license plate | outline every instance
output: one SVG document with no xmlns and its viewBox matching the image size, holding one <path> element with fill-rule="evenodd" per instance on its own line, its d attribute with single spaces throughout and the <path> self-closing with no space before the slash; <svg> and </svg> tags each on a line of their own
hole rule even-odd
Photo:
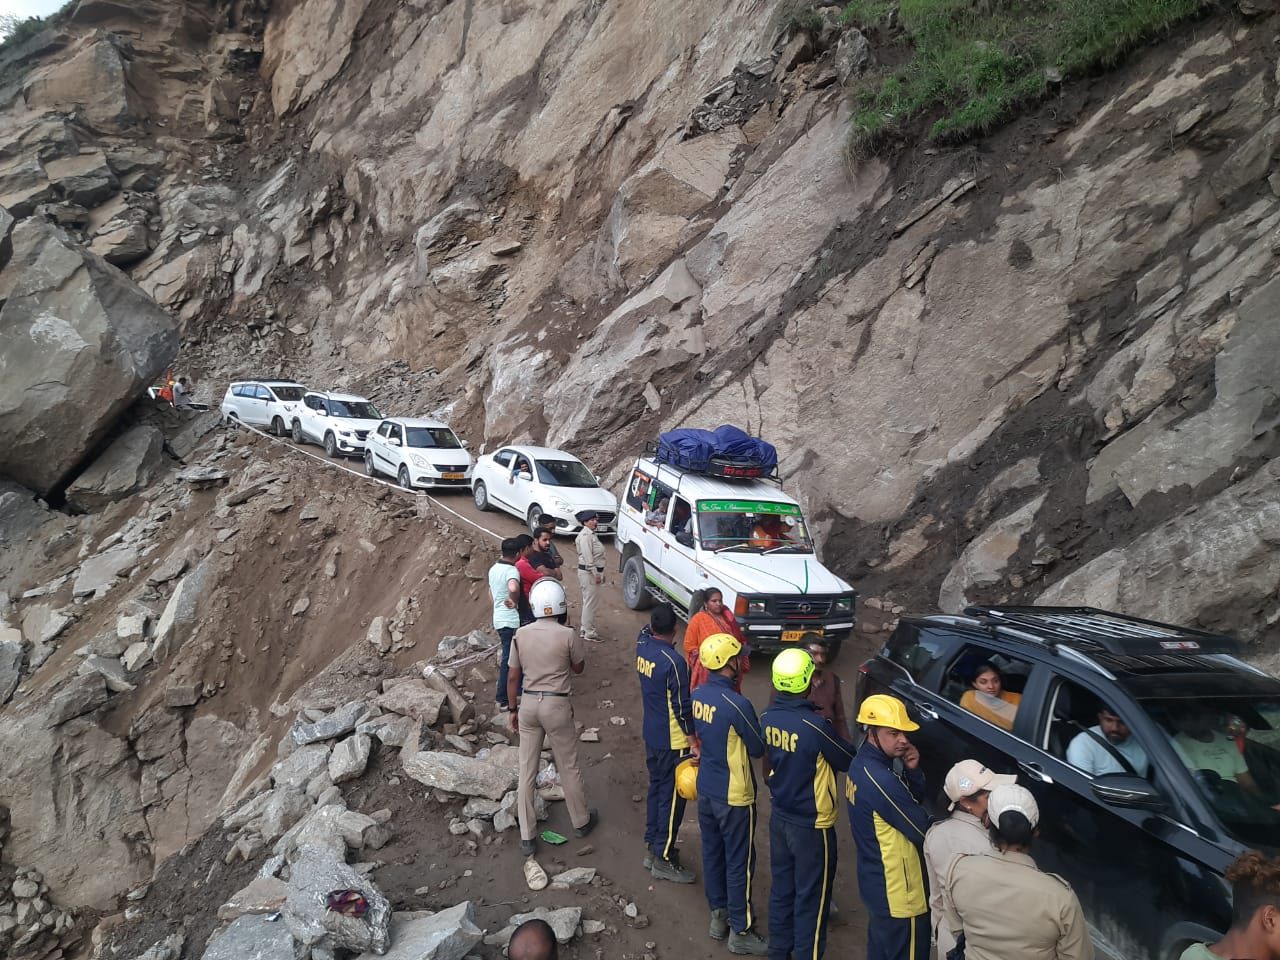
<svg viewBox="0 0 1280 960">
<path fill-rule="evenodd" d="M 446 480 L 460 480 L 464 479 L 464 473 L 443 473 L 442 478 Z"/>
<path fill-rule="evenodd" d="M 806 634 L 814 634 L 821 636 L 822 630 L 783 630 L 781 636 L 781 641 L 785 643 L 793 643 L 800 642 Z"/>
</svg>

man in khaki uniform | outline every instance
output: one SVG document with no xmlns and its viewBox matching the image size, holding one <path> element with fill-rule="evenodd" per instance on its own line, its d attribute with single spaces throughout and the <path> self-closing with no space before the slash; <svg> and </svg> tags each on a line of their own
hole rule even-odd
<svg viewBox="0 0 1280 960">
<path fill-rule="evenodd" d="M 530 587 L 528 599 L 536 622 L 517 629 L 511 646 L 507 690 L 511 729 L 519 734 L 518 816 L 521 833 L 521 850 L 527 857 L 536 853 L 534 795 L 540 755 L 545 740 L 550 744 L 576 838 L 587 836 L 598 822 L 598 813 L 586 807 L 584 782 L 578 764 L 577 738 L 571 702 L 571 674 L 581 674 L 586 664 L 581 640 L 573 629 L 556 621 L 568 611 L 562 584 L 551 578 L 541 578 Z"/>
<path fill-rule="evenodd" d="M 965 934 L 965 960 L 1094 960 L 1094 950 L 1079 901 L 1067 882 L 1055 874 L 1041 872 L 1028 852 L 1040 812 L 1031 792 L 1018 785 L 997 785 L 988 796 L 988 812 L 994 849 L 985 854 L 962 854 L 951 864 L 946 881 L 948 889 L 947 922 L 954 935 Z"/>
<path fill-rule="evenodd" d="M 606 557 L 604 548 L 595 532 L 598 522 L 597 514 L 593 511 L 585 511 L 577 516 L 583 527 L 574 542 L 578 556 L 578 577 L 582 593 L 581 637 L 599 643 L 601 639 L 594 627 L 598 598 L 599 586 L 604 580 Z"/>
</svg>

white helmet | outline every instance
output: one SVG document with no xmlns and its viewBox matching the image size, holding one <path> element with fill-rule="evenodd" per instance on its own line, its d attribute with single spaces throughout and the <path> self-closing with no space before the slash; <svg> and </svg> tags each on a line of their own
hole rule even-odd
<svg viewBox="0 0 1280 960">
<path fill-rule="evenodd" d="M 567 612 L 567 604 L 565 592 L 561 583 L 552 577 L 541 577 L 531 585 L 528 598 L 532 612 L 535 618 L 553 617 L 562 615 Z"/>
</svg>

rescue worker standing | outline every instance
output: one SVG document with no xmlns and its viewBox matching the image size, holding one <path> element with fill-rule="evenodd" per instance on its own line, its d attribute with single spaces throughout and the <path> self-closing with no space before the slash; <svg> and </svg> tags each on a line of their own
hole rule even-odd
<svg viewBox="0 0 1280 960">
<path fill-rule="evenodd" d="M 697 761 L 699 750 L 693 739 L 693 721 L 689 685 L 689 668 L 683 656 L 673 650 L 676 616 L 670 604 L 660 603 L 653 608 L 648 628 L 637 639 L 636 667 L 641 689 L 643 712 L 643 732 L 649 781 L 645 836 L 645 865 L 655 878 L 681 883 L 694 883 L 694 873 L 680 864 L 676 843 L 677 834 L 684 815 L 686 800 L 677 792 L 676 768 L 688 756 Z"/>
<path fill-rule="evenodd" d="M 857 852 L 859 893 L 869 914 L 867 960 L 927 960 L 930 953 L 930 931 L 926 884 L 921 849 L 931 819 L 919 799 L 924 796 L 925 780 L 919 768 L 920 755 L 906 735 L 920 728 L 909 717 L 901 700 L 885 695 L 872 695 L 864 700 L 855 722 L 867 726 L 867 738 L 850 765 L 846 787 L 850 825 Z M 905 772 L 901 778 L 894 772 L 893 761 L 902 760 Z"/>
<path fill-rule="evenodd" d="M 755 863 L 756 782 L 750 759 L 764 756 L 764 744 L 758 719 L 750 701 L 734 690 L 743 645 L 729 634 L 715 634 L 702 641 L 699 654 L 702 665 L 710 672 L 710 678 L 692 694 L 695 730 L 702 747 L 697 786 L 705 890 L 711 913 L 710 938 L 728 941 L 728 949 L 733 954 L 767 956 L 768 942 L 753 928 L 756 920 L 751 898 Z"/>
<path fill-rule="evenodd" d="M 574 542 L 578 557 L 578 578 L 582 593 L 582 608 L 580 629 L 583 639 L 599 642 L 601 638 L 594 627 L 598 604 L 599 585 L 604 581 L 606 557 L 604 548 L 595 532 L 598 522 L 598 515 L 593 511 L 585 511 L 577 515 L 582 527 Z"/>
<path fill-rule="evenodd" d="M 586 663 L 581 641 L 573 629 L 555 621 L 568 611 L 563 586 L 552 578 L 541 578 L 530 587 L 528 599 L 536 622 L 517 629 L 510 650 L 507 690 L 511 729 L 519 734 L 518 816 L 521 835 L 521 850 L 527 857 L 536 853 L 534 794 L 540 754 L 545 740 L 549 742 L 560 777 L 575 837 L 586 837 L 598 823 L 598 812 L 586 807 L 584 784 L 578 761 L 578 739 L 570 699 L 570 674 L 581 674 Z"/>
<path fill-rule="evenodd" d="M 855 747 L 837 736 L 831 724 L 807 696 L 816 665 L 808 651 L 792 648 L 781 652 L 773 662 L 772 679 L 777 693 L 775 703 L 760 717 L 766 746 L 767 782 L 773 798 L 770 825 L 771 888 L 769 903 L 769 956 L 774 960 L 819 960 L 825 951 L 827 924 L 837 860 L 835 824 L 838 812 L 837 775 L 852 763 Z"/>
</svg>

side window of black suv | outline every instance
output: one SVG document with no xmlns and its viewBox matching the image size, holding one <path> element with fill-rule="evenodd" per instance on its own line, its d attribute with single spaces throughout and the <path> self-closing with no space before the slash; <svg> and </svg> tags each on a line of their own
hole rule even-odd
<svg viewBox="0 0 1280 960">
<path fill-rule="evenodd" d="M 1128 718 L 1132 704 L 1116 705 L 1104 702 L 1098 695 L 1069 680 L 1057 679 L 1049 695 L 1050 711 L 1039 744 L 1044 750 L 1091 777 L 1113 772 L 1148 778 L 1151 772 L 1149 750 L 1135 733 Z"/>
</svg>

